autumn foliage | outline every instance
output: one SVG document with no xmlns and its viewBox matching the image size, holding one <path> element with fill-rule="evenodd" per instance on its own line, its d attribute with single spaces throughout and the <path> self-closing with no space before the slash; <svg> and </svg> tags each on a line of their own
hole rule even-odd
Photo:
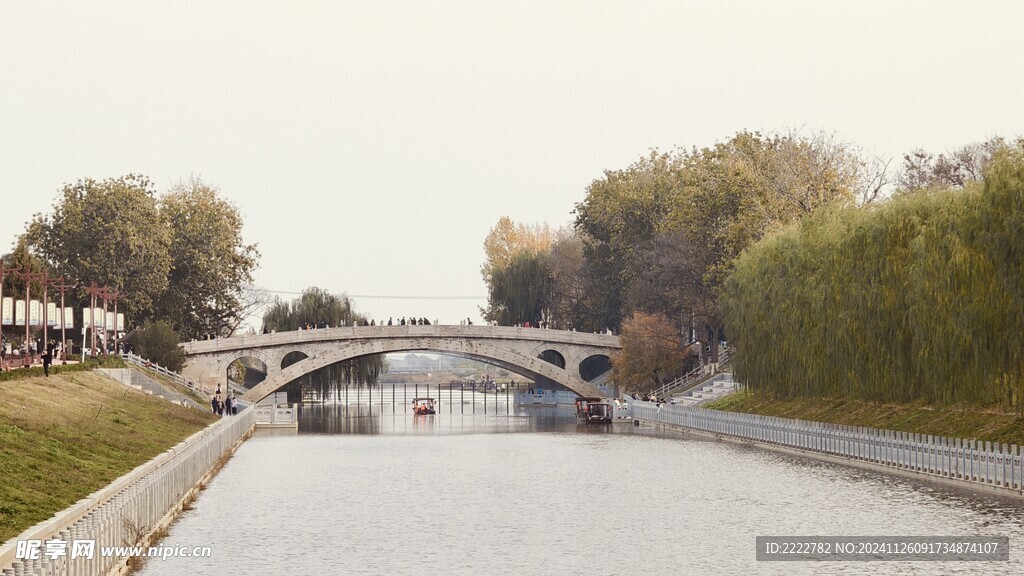
<svg viewBox="0 0 1024 576">
<path fill-rule="evenodd" d="M 690 353 L 673 322 L 661 315 L 636 312 L 624 321 L 621 338 L 622 350 L 612 357 L 613 380 L 626 390 L 647 391 L 681 374 L 685 369 L 687 359 Z"/>
</svg>

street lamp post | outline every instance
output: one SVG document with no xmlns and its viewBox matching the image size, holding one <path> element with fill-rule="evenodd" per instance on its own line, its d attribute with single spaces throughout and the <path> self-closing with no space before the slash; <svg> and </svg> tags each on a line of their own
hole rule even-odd
<svg viewBox="0 0 1024 576">
<path fill-rule="evenodd" d="M 89 328 L 91 337 L 90 340 L 90 349 L 95 351 L 96 343 L 96 335 L 95 330 L 96 322 L 95 315 L 97 300 L 97 296 L 101 295 L 106 289 L 106 288 L 97 287 L 95 282 L 91 282 L 90 287 L 86 288 L 86 292 L 90 295 L 90 324 Z M 105 323 L 105 318 L 103 320 Z"/>
<path fill-rule="evenodd" d="M 114 323 L 114 349 L 116 354 L 120 353 L 120 334 L 119 332 L 120 328 L 118 324 L 118 301 L 124 297 L 124 293 L 114 290 L 111 295 L 114 305 L 113 315 Z"/>
<path fill-rule="evenodd" d="M 3 268 L 3 262 L 0 260 L 0 311 L 2 311 L 3 293 L 3 287 L 4 275 L 8 273 L 14 273 L 16 274 L 20 272 L 20 267 L 8 268 Z M 11 321 L 12 327 L 14 324 L 14 319 L 13 300 L 11 313 L 12 315 Z M 3 324 L 3 319 L 0 317 L 0 334 L 2 334 Z"/>
<path fill-rule="evenodd" d="M 65 291 L 75 287 L 75 285 L 68 285 L 63 283 L 63 277 L 59 277 L 53 287 L 59 290 L 60 294 L 60 302 L 61 310 L 58 316 L 61 321 L 61 333 L 62 337 L 61 344 L 62 363 L 67 364 L 67 347 L 66 328 L 67 324 L 65 304 Z"/>
<path fill-rule="evenodd" d="M 48 291 L 49 281 L 46 272 L 43 270 L 41 278 L 42 280 L 41 285 L 43 293 L 42 308 L 40 315 L 43 329 L 42 349 L 39 351 L 41 356 L 45 351 L 48 352 L 49 341 L 48 340 L 48 324 L 49 320 L 48 315 Z"/>
<path fill-rule="evenodd" d="M 20 274 L 25 278 L 25 340 L 24 344 L 26 353 L 29 357 L 29 365 L 31 365 L 31 355 L 30 351 L 31 333 L 30 323 L 31 311 L 30 302 L 31 282 L 33 278 L 42 279 L 45 281 L 45 272 L 41 273 L 33 273 L 26 267 L 26 271 Z"/>
<path fill-rule="evenodd" d="M 104 301 L 104 320 L 105 324 L 104 333 L 105 339 L 107 336 L 106 332 L 113 328 L 114 349 L 116 354 L 118 347 L 117 307 L 118 300 L 122 298 L 124 294 L 106 287 L 101 295 Z M 106 326 L 106 315 L 109 300 L 113 302 L 113 326 Z"/>
<path fill-rule="evenodd" d="M 107 324 L 107 312 L 109 291 L 107 287 L 104 287 L 100 295 L 103 301 L 102 323 L 103 329 L 103 336 L 102 341 L 103 349 L 103 356 L 106 357 L 108 353 L 108 349 L 109 335 L 108 336 L 109 327 Z"/>
</svg>

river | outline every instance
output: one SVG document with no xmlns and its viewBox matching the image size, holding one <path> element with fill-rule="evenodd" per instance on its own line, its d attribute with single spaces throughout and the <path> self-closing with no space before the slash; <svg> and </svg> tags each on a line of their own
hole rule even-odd
<svg viewBox="0 0 1024 576">
<path fill-rule="evenodd" d="M 1018 503 L 861 470 L 726 443 L 686 438 L 628 424 L 580 426 L 564 411 L 531 407 L 514 414 L 438 414 L 433 416 L 391 415 L 376 404 L 371 415 L 366 407 L 303 406 L 299 432 L 259 432 L 244 444 L 188 510 L 173 524 L 163 545 L 211 546 L 211 557 L 150 559 L 141 570 L 142 575 L 369 574 L 395 575 L 590 574 L 1022 574 L 1024 565 L 1014 547 L 1024 535 L 1024 510 Z M 755 562 L 755 537 L 759 535 L 935 536 L 994 535 L 1010 536 L 1011 562 Z"/>
</svg>

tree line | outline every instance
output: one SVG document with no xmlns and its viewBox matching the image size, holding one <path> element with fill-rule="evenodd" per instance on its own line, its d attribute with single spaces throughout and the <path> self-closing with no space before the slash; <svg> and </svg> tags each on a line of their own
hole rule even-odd
<svg viewBox="0 0 1024 576">
<path fill-rule="evenodd" d="M 867 282 L 881 283 L 875 274 L 889 274 L 890 290 L 899 290 L 894 270 L 913 275 L 917 269 L 907 254 L 860 246 L 892 233 L 888 226 L 910 226 L 920 215 L 909 212 L 889 213 L 904 202 L 932 201 L 950 211 L 952 195 L 935 195 L 934 190 L 969 190 L 980 186 L 989 165 L 1019 144 L 995 138 L 939 154 L 918 149 L 904 155 L 898 168 L 830 135 L 739 133 L 710 147 L 666 152 L 653 151 L 622 170 L 608 170 L 587 187 L 585 199 L 576 206 L 573 225 L 553 231 L 547 225 L 524 225 L 503 217 L 487 236 L 482 271 L 490 292 L 484 318 L 503 324 L 539 323 L 562 329 L 621 332 L 624 350 L 612 360 L 615 380 L 627 388 L 647 389 L 685 372 L 706 352 L 705 361 L 717 362 L 717 346 L 724 338 L 737 345 L 736 371 L 759 391 L 770 385 L 803 394 L 841 387 L 845 393 L 859 394 L 866 380 L 881 388 L 894 382 L 876 377 L 896 372 L 862 363 L 863 357 L 883 350 L 919 370 L 941 353 L 936 349 L 883 348 L 887 340 L 865 327 L 860 312 L 880 309 L 879 294 L 852 288 Z M 814 282 L 813 268 L 781 266 L 791 255 L 793 229 L 835 217 L 838 213 L 874 222 L 876 236 L 852 235 L 865 227 L 821 227 L 815 237 L 834 243 L 818 255 L 825 261 L 865 262 L 860 277 L 838 275 L 828 290 L 804 280 L 804 273 Z M 844 364 L 813 347 L 800 349 L 808 356 L 777 353 L 772 341 L 781 338 L 794 346 L 807 342 L 810 333 L 833 346 L 843 339 Z M 924 323 L 934 302 L 904 295 L 901 304 L 912 305 Z M 829 386 L 800 376 L 812 361 L 828 372 Z M 891 268 L 876 270 L 865 264 L 885 253 Z M 981 234 L 978 221 L 945 223 Z M 841 309 L 836 298 L 853 298 L 862 308 Z M 820 338 L 826 324 L 836 330 L 849 324 L 853 329 Z M 976 354 L 975 345 L 959 341 L 964 354 Z M 877 219 L 890 213 L 885 225 Z"/>
<path fill-rule="evenodd" d="M 50 277 L 63 276 L 65 284 L 75 285 L 66 294 L 65 305 L 75 307 L 75 326 L 81 326 L 81 309 L 90 301 L 85 290 L 92 284 L 111 288 L 121 294 L 118 311 L 125 314 L 127 327 L 145 326 L 152 329 L 146 342 L 153 342 L 154 352 L 165 347 L 154 343 L 230 334 L 267 298 L 251 286 L 252 274 L 260 259 L 256 245 L 245 243 L 241 237 L 242 219 L 236 207 L 221 197 L 218 189 L 195 177 L 176 183 L 159 195 L 149 178 L 136 174 L 102 180 L 86 178 L 62 187 L 50 213 L 33 216 L 12 252 L 3 257 L 4 266 L 37 272 L 45 270 Z M 5 276 L 4 296 L 24 297 L 24 281 L 13 273 Z M 35 296 L 42 293 L 42 285 L 34 281 L 30 289 Z"/>
<path fill-rule="evenodd" d="M 692 351 L 708 349 L 713 361 L 725 329 L 718 306 L 722 284 L 738 254 L 770 232 L 833 204 L 851 205 L 877 200 L 885 185 L 885 164 L 865 156 L 858 148 L 827 135 L 739 133 L 726 140 L 702 149 L 653 151 L 622 170 L 608 170 L 587 187 L 585 199 L 576 205 L 573 225 L 553 232 L 547 227 L 516 224 L 505 217 L 491 230 L 484 244 L 486 257 L 482 271 L 490 293 L 484 318 L 503 324 L 537 323 L 563 329 L 622 332 L 626 351 L 613 361 L 616 381 L 629 387 L 647 388 L 683 373 Z"/>
<path fill-rule="evenodd" d="M 271 300 L 267 291 L 252 286 L 252 275 L 259 261 L 258 247 L 242 240 L 243 219 L 236 206 L 222 198 L 218 189 L 196 177 L 176 183 L 161 194 L 144 175 L 131 174 L 103 180 L 86 178 L 62 187 L 50 213 L 34 215 L 12 252 L 3 257 L 4 265 L 61 277 L 74 286 L 66 295 L 66 304 L 75 308 L 77 326 L 81 326 L 81 309 L 89 300 L 85 289 L 94 283 L 120 292 L 119 311 L 125 314 L 130 343 L 138 353 L 173 370 L 180 370 L 185 360 L 179 341 L 231 335 L 246 321 L 261 310 L 264 329 L 277 331 L 294 330 L 301 326 L 321 322 L 336 326 L 363 320 L 346 296 L 337 296 L 317 288 L 309 288 L 295 301 Z M 382 368 L 383 358 L 376 356 L 328 367 L 302 379 L 297 385 L 327 387 L 343 382 L 376 382 Z M 16 274 L 5 276 L 4 296 L 24 297 L 25 285 Z M 244 380 L 245 367 L 241 364 L 231 367 L 238 382 Z M 42 283 L 34 280 L 30 287 L 33 295 L 41 295 Z"/>
</svg>

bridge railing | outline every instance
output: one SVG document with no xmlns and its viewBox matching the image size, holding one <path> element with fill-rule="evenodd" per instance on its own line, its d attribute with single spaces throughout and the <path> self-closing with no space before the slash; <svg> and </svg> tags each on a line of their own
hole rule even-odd
<svg viewBox="0 0 1024 576">
<path fill-rule="evenodd" d="M 255 406 L 255 422 L 258 427 L 296 427 L 298 424 L 298 404 L 280 404 L 272 403 L 270 404 L 259 404 Z"/>
<path fill-rule="evenodd" d="M 870 463 L 876 465 L 991 487 L 997 492 L 1024 496 L 1024 456 L 1018 446 L 963 439 L 774 417 L 630 400 L 631 415 L 636 420 L 667 424 L 715 434 Z"/>
<path fill-rule="evenodd" d="M 158 372 L 175 382 L 204 397 L 209 397 L 210 395 L 191 380 L 156 363 L 145 359 L 132 353 L 125 353 L 121 355 L 125 362 Z"/>
<path fill-rule="evenodd" d="M 559 343 L 569 344 L 618 347 L 620 340 L 617 335 L 535 328 L 494 326 L 466 326 L 441 324 L 437 325 L 350 326 L 346 327 L 318 328 L 217 338 L 209 340 L 193 340 L 182 345 L 187 354 L 200 354 L 240 348 L 272 346 L 282 344 L 351 338 L 457 337 L 543 341 L 548 340 Z"/>
<path fill-rule="evenodd" d="M 539 390 L 535 392 L 517 392 L 514 397 L 514 402 L 521 405 L 549 405 L 564 404 L 571 405 L 575 403 L 578 397 L 575 393 L 565 390 Z"/>
</svg>

